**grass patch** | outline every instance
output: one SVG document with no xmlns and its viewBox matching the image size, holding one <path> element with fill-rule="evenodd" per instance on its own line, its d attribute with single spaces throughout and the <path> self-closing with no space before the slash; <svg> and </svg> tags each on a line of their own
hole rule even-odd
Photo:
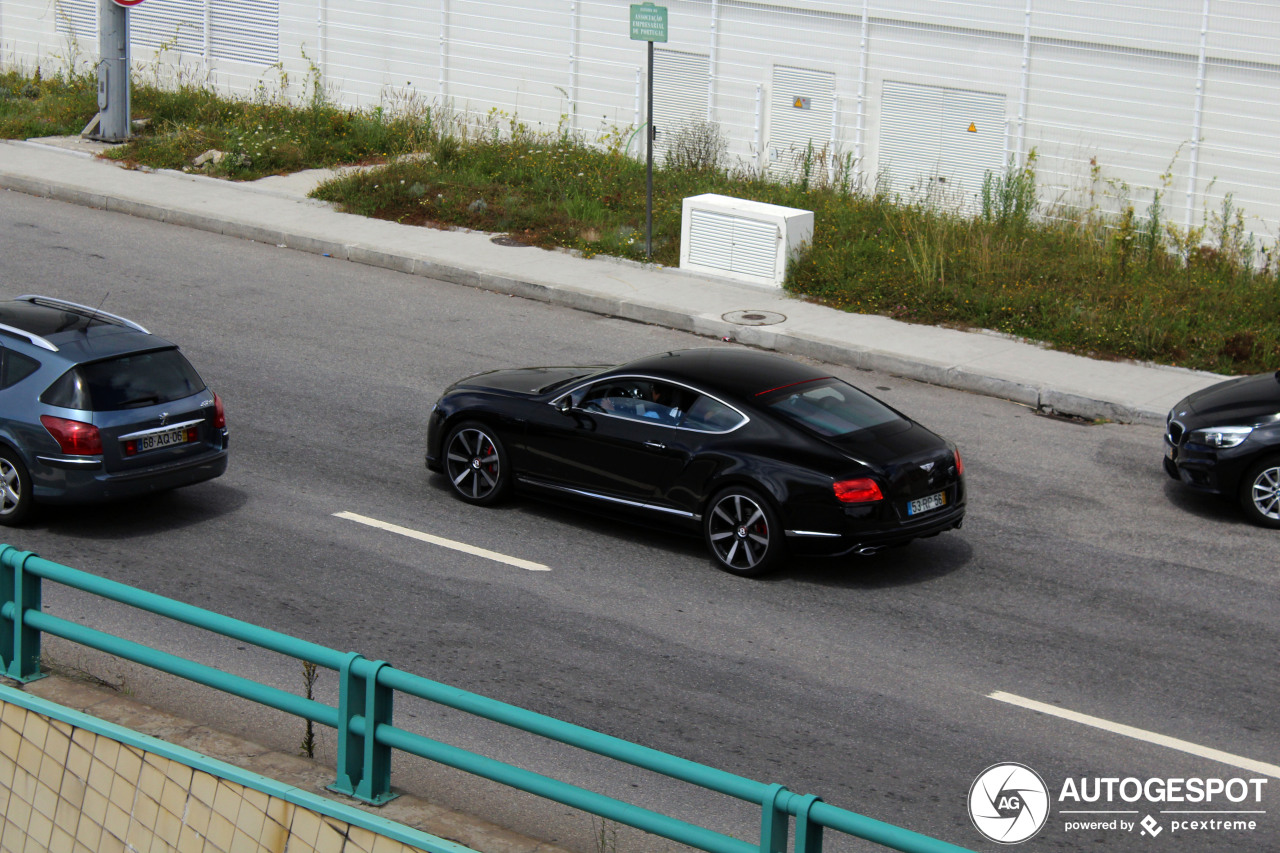
<svg viewBox="0 0 1280 853">
<path fill-rule="evenodd" d="M 654 174 L 653 261 L 678 264 L 681 202 L 688 195 L 712 192 L 815 211 L 815 239 L 793 266 L 786 287 L 792 294 L 843 310 L 880 314 L 911 322 L 991 329 L 1094 357 L 1137 359 L 1229 373 L 1259 372 L 1280 367 L 1280 281 L 1275 246 L 1264 251 L 1252 242 L 1230 197 L 1193 229 L 1181 229 L 1163 219 L 1162 191 L 1139 214 L 1121 183 L 1110 188 L 1115 215 L 1091 210 L 1044 209 L 1036 203 L 1035 156 L 987 179 L 976 215 L 961 216 L 943 204 L 897 199 L 881 189 L 852 184 L 853 165 L 837 157 L 829 181 L 826 152 L 812 152 L 813 166 L 790 184 L 722 166 L 725 148 L 716 125 L 698 124 L 669 146 L 673 154 Z M 530 244 L 638 259 L 644 256 L 645 166 L 624 151 L 631 133 L 619 128 L 595 146 L 561 130 L 539 134 L 500 112 L 470 125 L 433 106 L 405 102 L 392 110 L 335 107 L 309 79 L 301 101 L 262 93 L 241 101 L 219 97 L 203 84 L 134 85 L 133 116 L 149 120 L 136 137 L 110 154 L 117 160 L 154 167 L 194 170 L 193 160 L 210 149 L 226 153 L 205 172 L 238 180 L 344 164 L 386 164 L 327 182 L 314 194 L 353 213 L 421 226 L 458 227 L 508 233 Z M 0 74 L 0 136 L 12 138 L 78 133 L 96 110 L 94 79 L 66 74 L 49 78 L 11 71 Z"/>
</svg>

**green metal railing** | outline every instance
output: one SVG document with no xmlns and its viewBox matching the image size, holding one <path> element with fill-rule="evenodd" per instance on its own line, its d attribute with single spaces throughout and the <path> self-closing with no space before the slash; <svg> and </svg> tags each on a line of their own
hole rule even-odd
<svg viewBox="0 0 1280 853">
<path fill-rule="evenodd" d="M 908 853 L 964 853 L 966 849 L 830 805 L 813 795 L 798 795 L 779 785 L 758 782 L 420 677 L 353 653 L 343 653 L 55 563 L 9 545 L 0 545 L 0 665 L 7 677 L 24 683 L 42 677 L 39 667 L 41 634 L 50 634 L 283 711 L 337 730 L 336 780 L 329 788 L 371 804 L 382 804 L 395 797 L 390 788 L 391 753 L 394 748 L 711 853 L 787 853 L 790 819 L 795 818 L 794 853 L 821 853 L 823 829 L 831 829 Z M 394 726 L 392 709 L 395 690 L 760 806 L 761 816 L 759 843 L 752 843 L 464 750 Z M 44 613 L 41 608 L 41 581 L 53 582 L 323 667 L 338 673 L 339 698 L 337 708 Z"/>
</svg>

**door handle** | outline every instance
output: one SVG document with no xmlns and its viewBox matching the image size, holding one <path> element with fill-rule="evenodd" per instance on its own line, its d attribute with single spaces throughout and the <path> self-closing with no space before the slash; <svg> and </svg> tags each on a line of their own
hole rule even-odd
<svg viewBox="0 0 1280 853">
<path fill-rule="evenodd" d="M 662 443 L 654 441 L 645 441 L 644 446 L 652 448 L 661 450 L 666 449 L 666 445 Z"/>
</svg>

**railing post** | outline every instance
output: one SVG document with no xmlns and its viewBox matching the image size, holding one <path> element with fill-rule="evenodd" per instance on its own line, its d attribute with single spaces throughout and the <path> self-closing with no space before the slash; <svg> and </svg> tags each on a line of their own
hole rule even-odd
<svg viewBox="0 0 1280 853">
<path fill-rule="evenodd" d="M 383 661 L 368 661 L 357 653 L 349 653 L 339 669 L 339 705 L 337 747 L 337 777 L 330 789 L 374 805 L 381 805 L 399 796 L 390 792 L 390 748 L 376 743 L 376 730 L 379 725 L 389 725 L 392 720 L 392 690 L 377 683 L 379 671 L 388 664 Z"/>
<path fill-rule="evenodd" d="M 783 805 L 784 801 L 791 796 L 789 791 L 781 784 L 772 784 L 768 789 L 762 801 L 762 812 L 760 853 L 787 853 L 788 824 L 789 816 Z"/>
<path fill-rule="evenodd" d="M 26 560 L 36 556 L 33 552 L 20 551 L 8 545 L 2 545 L 0 551 L 0 633 L 0 661 L 4 668 L 4 675 L 14 680 L 26 683 L 45 677 L 40 670 L 40 632 L 25 625 L 25 610 L 41 610 L 41 578 L 25 571 Z"/>
<path fill-rule="evenodd" d="M 794 853 L 821 853 L 822 847 L 823 828 L 821 824 L 812 822 L 810 818 L 810 812 L 814 804 L 822 800 L 815 795 L 805 795 L 799 799 L 796 809 L 796 829 Z"/>
</svg>

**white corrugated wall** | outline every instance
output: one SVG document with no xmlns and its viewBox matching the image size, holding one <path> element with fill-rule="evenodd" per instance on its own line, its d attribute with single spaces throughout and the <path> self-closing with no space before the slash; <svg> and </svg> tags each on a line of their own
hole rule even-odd
<svg viewBox="0 0 1280 853">
<path fill-rule="evenodd" d="M 794 150 L 812 132 L 814 149 L 853 157 L 865 181 L 915 168 L 909 141 L 913 122 L 940 145 L 936 173 L 973 196 L 978 173 L 996 159 L 1037 151 L 1039 177 L 1045 200 L 1113 209 L 1126 194 L 1142 209 L 1159 190 L 1166 215 L 1180 225 L 1199 225 L 1231 195 L 1255 233 L 1270 240 L 1280 228 L 1280 5 L 1274 0 L 776 0 L 769 4 L 731 0 L 667 0 L 670 41 L 658 46 L 669 57 L 696 57 L 706 76 L 677 62 L 657 75 L 659 105 L 700 111 L 723 128 L 733 159 L 768 169 L 773 136 Z M 629 0 L 147 0 L 135 9 L 135 61 L 141 66 L 164 44 L 163 57 L 236 93 L 282 87 L 300 95 L 307 75 L 318 75 L 334 98 L 351 105 L 446 102 L 459 112 L 546 130 L 559 127 L 591 134 L 631 131 L 643 121 L 645 44 L 629 41 Z M 0 65 L 73 64 L 88 68 L 96 56 L 96 0 L 0 0 Z M 1003 137 L 996 139 L 990 123 L 1001 119 Z M 911 113 L 911 102 L 930 113 Z"/>
</svg>

